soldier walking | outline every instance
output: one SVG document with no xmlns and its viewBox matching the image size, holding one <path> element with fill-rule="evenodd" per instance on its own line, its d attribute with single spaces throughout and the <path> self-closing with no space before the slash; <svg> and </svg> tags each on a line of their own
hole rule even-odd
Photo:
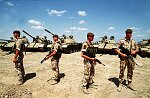
<svg viewBox="0 0 150 98">
<path fill-rule="evenodd" d="M 135 41 L 136 40 L 134 40 L 130 37 L 132 37 L 132 30 L 130 29 L 128 29 L 124 32 L 126 33 L 126 37 L 125 38 L 120 40 L 119 42 L 118 49 L 115 49 L 115 51 L 119 54 L 120 62 L 120 66 L 119 81 L 119 85 L 117 89 L 120 93 L 121 90 L 123 81 L 124 81 L 124 72 L 126 68 L 127 65 L 127 83 L 128 81 L 127 87 L 132 90 L 136 90 L 132 87 L 134 86 L 130 83 L 132 83 L 132 79 L 134 67 L 135 63 L 127 57 L 129 56 L 127 55 L 135 56 L 136 54 L 139 50 L 137 45 Z M 122 52 L 125 50 L 121 50 L 123 49 L 120 47 L 124 47 L 123 48 L 128 50 L 130 52 L 128 53 Z"/>
<path fill-rule="evenodd" d="M 24 79 L 25 73 L 23 63 L 24 54 L 23 56 L 24 43 L 22 39 L 20 37 L 20 31 L 16 30 L 13 32 L 13 34 L 15 39 L 15 43 L 14 47 L 15 51 L 15 54 L 13 58 L 13 62 L 15 63 L 15 67 L 18 75 L 18 84 L 20 85 L 24 83 Z"/>
<path fill-rule="evenodd" d="M 47 58 L 45 59 L 50 59 L 48 58 L 52 57 L 51 62 L 52 69 L 54 74 L 54 77 L 52 79 L 51 84 L 55 84 L 59 82 L 60 81 L 59 70 L 59 59 L 60 59 L 62 54 L 61 49 L 61 44 L 59 40 L 58 42 L 58 37 L 59 39 L 58 35 L 53 35 L 53 41 L 54 41 L 51 48 L 51 53 L 45 57 Z"/>
<path fill-rule="evenodd" d="M 89 89 L 88 88 L 90 87 L 88 86 L 94 83 L 94 82 L 93 78 L 95 73 L 95 68 L 94 68 L 96 64 L 95 54 L 96 54 L 92 48 L 93 46 L 92 42 L 94 38 L 94 34 L 90 32 L 87 34 L 87 41 L 83 43 L 81 51 L 81 57 L 85 58 L 84 59 L 84 63 L 83 61 L 84 65 L 84 71 L 83 84 L 83 88 Z"/>
</svg>

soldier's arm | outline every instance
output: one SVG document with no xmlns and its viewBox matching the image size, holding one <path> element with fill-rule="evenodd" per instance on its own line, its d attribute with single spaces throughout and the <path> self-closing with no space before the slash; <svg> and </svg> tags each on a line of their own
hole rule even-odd
<svg viewBox="0 0 150 98">
<path fill-rule="evenodd" d="M 54 47 L 54 49 L 50 55 L 46 56 L 46 59 L 48 59 L 56 54 L 60 46 L 60 44 L 56 43 Z"/>
<path fill-rule="evenodd" d="M 135 41 L 134 42 L 135 50 L 133 50 L 132 49 L 131 54 L 134 55 L 139 52 L 139 48 Z"/>
<path fill-rule="evenodd" d="M 96 59 L 95 58 L 91 58 L 85 55 L 84 56 L 84 52 L 81 52 L 81 57 L 82 57 L 88 60 L 95 61 Z"/>
<path fill-rule="evenodd" d="M 56 51 L 53 51 L 51 54 L 46 56 L 46 59 L 48 59 L 56 54 Z"/>
<path fill-rule="evenodd" d="M 115 49 L 115 52 L 119 54 L 123 57 L 127 57 L 127 55 L 119 51 L 119 49 Z"/>
<path fill-rule="evenodd" d="M 17 62 L 17 58 L 19 54 L 19 50 L 17 48 L 16 50 L 15 55 L 13 59 L 13 62 L 16 63 Z"/>
<path fill-rule="evenodd" d="M 83 43 L 82 46 L 81 53 L 81 57 L 86 58 L 84 59 L 95 61 L 96 59 L 95 58 L 91 58 L 84 54 L 86 52 L 87 48 L 87 43 Z"/>
<path fill-rule="evenodd" d="M 15 55 L 13 59 L 13 62 L 16 63 L 17 62 L 17 58 L 21 49 L 21 43 L 22 41 L 21 40 L 17 40 L 16 43 Z"/>
</svg>

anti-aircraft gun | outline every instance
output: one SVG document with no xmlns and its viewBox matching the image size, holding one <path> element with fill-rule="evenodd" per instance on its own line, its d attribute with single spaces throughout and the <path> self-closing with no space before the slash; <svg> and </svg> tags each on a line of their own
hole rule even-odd
<svg viewBox="0 0 150 98">
<path fill-rule="evenodd" d="M 62 47 L 62 52 L 65 53 L 70 53 L 77 52 L 81 50 L 82 44 L 80 43 L 75 42 L 75 41 L 72 35 L 71 36 L 67 36 L 63 34 L 60 38 L 59 36 L 59 40 L 61 41 Z M 46 29 L 44 30 L 52 35 L 55 35 L 53 33 Z M 51 46 L 50 45 L 50 47 L 51 47 Z"/>
<path fill-rule="evenodd" d="M 32 42 L 28 45 L 27 50 L 29 52 L 43 52 L 48 50 L 47 45 L 51 43 L 46 39 L 42 38 L 41 38 L 38 36 L 34 37 L 27 32 L 23 30 L 23 32 L 29 36 L 33 39 L 33 42 Z"/>
</svg>

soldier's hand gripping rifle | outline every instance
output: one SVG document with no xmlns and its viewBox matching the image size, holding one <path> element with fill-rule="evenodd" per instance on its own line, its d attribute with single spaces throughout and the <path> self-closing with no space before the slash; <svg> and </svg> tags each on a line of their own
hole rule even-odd
<svg viewBox="0 0 150 98">
<path fill-rule="evenodd" d="M 88 52 L 84 52 L 84 55 L 86 55 L 91 58 L 95 58 L 95 61 L 98 63 L 103 65 L 104 66 L 106 65 L 104 64 L 99 60 L 97 58 L 96 59 L 94 55 L 90 55 Z"/>
<path fill-rule="evenodd" d="M 131 52 L 129 50 L 125 48 L 121 45 L 119 48 L 120 50 L 121 48 L 121 52 L 127 55 L 127 57 L 125 57 L 129 59 L 137 65 L 138 65 L 134 60 L 132 54 L 131 56 Z"/>
<path fill-rule="evenodd" d="M 45 61 L 47 60 L 46 57 L 40 61 L 41 64 Z M 45 56 L 47 56 L 51 54 L 51 52 L 48 52 L 50 53 Z"/>
</svg>

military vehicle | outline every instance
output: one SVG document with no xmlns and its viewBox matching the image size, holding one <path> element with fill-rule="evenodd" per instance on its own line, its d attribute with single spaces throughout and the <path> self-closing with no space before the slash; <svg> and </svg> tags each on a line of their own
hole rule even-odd
<svg viewBox="0 0 150 98">
<path fill-rule="evenodd" d="M 140 50 L 139 55 L 142 57 L 150 57 L 150 39 L 144 40 L 146 39 L 142 40 L 139 44 L 140 46 Z"/>
<path fill-rule="evenodd" d="M 111 36 L 109 40 L 107 36 L 105 36 L 100 38 L 102 39 L 96 44 L 95 43 L 95 47 L 98 47 L 97 53 L 100 54 L 112 54 L 113 55 L 118 53 L 114 53 L 116 52 L 113 50 L 117 48 L 117 44 L 114 39 L 114 36 Z"/>
<path fill-rule="evenodd" d="M 46 39 L 46 35 L 44 38 L 42 38 L 38 36 L 34 37 L 25 31 L 23 29 L 23 32 L 32 38 L 33 38 L 33 42 L 30 43 L 27 47 L 26 51 L 29 52 L 44 52 L 48 51 L 47 45 L 52 43 L 50 41 Z"/>
<path fill-rule="evenodd" d="M 10 54 L 14 52 L 14 49 L 15 45 L 14 47 L 15 41 L 16 40 L 12 37 L 10 37 L 10 40 L 0 39 L 1 43 L 1 50 L 5 51 L 9 51 L 6 55 Z M 29 43 L 28 39 L 24 36 L 23 35 L 22 39 L 25 44 L 26 47 Z"/>
<path fill-rule="evenodd" d="M 1 50 L 6 51 L 12 51 L 12 50 L 14 46 L 14 42 L 15 44 L 14 39 L 11 38 L 11 40 L 0 39 L 1 43 Z"/>
<path fill-rule="evenodd" d="M 65 53 L 70 53 L 77 52 L 81 50 L 82 44 L 81 43 L 77 43 L 74 39 L 72 35 L 71 36 L 67 36 L 63 34 L 60 38 L 59 36 L 59 40 L 61 41 L 62 47 L 62 52 Z M 52 35 L 55 35 L 53 33 L 46 29 L 44 30 Z M 50 46 L 49 46 L 47 47 L 52 47 Z"/>
</svg>

